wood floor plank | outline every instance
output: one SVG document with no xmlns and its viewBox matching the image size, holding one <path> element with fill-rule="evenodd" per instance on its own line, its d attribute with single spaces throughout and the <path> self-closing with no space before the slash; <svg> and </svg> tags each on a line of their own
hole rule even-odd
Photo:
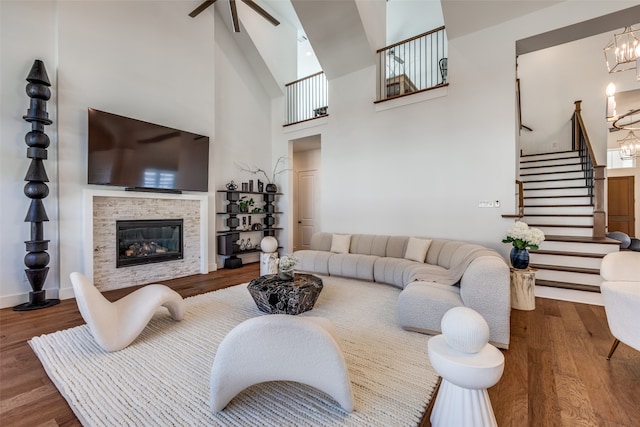
<svg viewBox="0 0 640 427">
<path fill-rule="evenodd" d="M 603 307 L 540 298 L 536 298 L 536 308 L 532 311 L 511 310 L 511 342 L 509 350 L 504 350 L 505 368 L 502 378 L 489 392 L 498 425 L 511 427 L 542 426 L 597 426 L 640 427 L 640 352 L 621 343 L 612 360 L 607 362 L 605 357 L 612 341 Z M 84 324 L 72 298 L 50 308 L 28 312 L 15 312 L 10 309 L 0 309 L 0 425 L 13 427 L 54 426 L 76 427 L 81 425 L 68 405 L 47 376 L 39 361 L 27 343 L 31 337 Z M 246 282 L 259 275 L 259 264 L 251 264 L 238 269 L 220 271 L 163 282 L 186 297 Z M 137 288 L 126 288 L 104 293 L 113 302 Z M 429 427 L 429 409 L 420 423 L 421 427 Z"/>
</svg>

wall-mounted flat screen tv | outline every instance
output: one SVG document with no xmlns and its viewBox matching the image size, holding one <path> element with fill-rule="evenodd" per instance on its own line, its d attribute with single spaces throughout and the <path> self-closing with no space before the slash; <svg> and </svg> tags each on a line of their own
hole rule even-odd
<svg viewBox="0 0 640 427">
<path fill-rule="evenodd" d="M 208 191 L 209 143 L 209 137 L 167 127 L 90 108 L 88 112 L 88 184 L 119 186 L 135 190 L 178 192 L 183 191 Z"/>
</svg>

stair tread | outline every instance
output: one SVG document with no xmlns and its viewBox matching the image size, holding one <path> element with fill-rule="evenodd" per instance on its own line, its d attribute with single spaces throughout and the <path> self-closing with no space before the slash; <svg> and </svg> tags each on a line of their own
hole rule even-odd
<svg viewBox="0 0 640 427">
<path fill-rule="evenodd" d="M 593 214 L 525 214 L 524 217 L 593 217 Z"/>
<path fill-rule="evenodd" d="M 601 270 L 597 269 L 580 267 L 558 266 L 556 265 L 540 264 L 530 264 L 530 267 L 535 269 L 542 270 L 548 270 L 569 272 L 576 273 L 592 274 L 599 275 Z"/>
<path fill-rule="evenodd" d="M 575 242 L 582 243 L 588 243 L 611 244 L 620 245 L 620 241 L 605 237 L 579 236 L 573 236 L 551 235 L 545 235 L 545 241 Z"/>
<path fill-rule="evenodd" d="M 578 171 L 563 171 L 545 172 L 531 173 L 521 174 L 521 176 L 529 176 L 542 175 L 561 174 L 567 174 L 572 173 L 581 172 L 580 170 Z"/>
<path fill-rule="evenodd" d="M 580 157 L 578 156 L 575 155 L 571 156 L 557 157 L 545 159 L 527 160 L 520 160 L 520 163 L 533 163 L 549 161 L 567 160 L 572 159 L 577 159 Z"/>
<path fill-rule="evenodd" d="M 593 205 L 591 204 L 556 204 L 552 205 L 523 205 L 524 208 L 547 208 L 566 207 L 593 207 Z"/>
<path fill-rule="evenodd" d="M 529 226 L 538 227 L 553 227 L 574 228 L 593 228 L 593 225 L 582 225 L 562 224 L 536 224 L 528 223 Z"/>
<path fill-rule="evenodd" d="M 556 190 L 577 189 L 584 189 L 589 187 L 583 186 L 563 186 L 561 187 L 541 187 L 526 189 L 523 191 L 532 191 L 551 190 Z"/>
<path fill-rule="evenodd" d="M 536 279 L 536 285 L 553 287 L 567 289 L 595 292 L 600 293 L 600 288 L 599 286 L 579 284 L 573 283 L 556 281 L 548 280 L 542 280 Z"/>
<path fill-rule="evenodd" d="M 574 257 L 591 258 L 603 258 L 607 254 L 599 253 L 592 253 L 574 252 L 562 251 L 540 250 L 533 251 L 532 253 L 546 255 L 570 256 Z"/>
<path fill-rule="evenodd" d="M 567 181 L 584 180 L 584 176 L 579 178 L 558 178 L 554 179 L 536 180 L 522 180 L 523 184 L 533 183 L 550 182 Z"/>
<path fill-rule="evenodd" d="M 588 195 L 557 195 L 537 196 L 525 196 L 522 198 L 527 199 L 545 199 L 550 198 L 548 199 L 563 198 L 570 198 L 587 197 L 591 197 L 591 196 L 587 194 Z M 527 191 L 529 190 L 524 190 Z"/>
<path fill-rule="evenodd" d="M 529 169 L 550 168 L 558 167 L 571 166 L 581 166 L 580 160 L 578 162 L 570 163 L 553 164 L 549 165 L 524 166 L 519 167 L 521 170 L 525 169 Z M 550 160 L 539 160 L 540 162 L 545 161 L 554 161 L 557 159 L 554 159 Z M 579 159 L 576 158 L 576 160 L 579 160 Z"/>
<path fill-rule="evenodd" d="M 541 153 L 525 154 L 521 154 L 520 158 L 521 157 L 530 157 L 535 156 L 550 155 L 561 154 L 572 153 L 576 154 L 579 152 L 575 150 L 565 150 L 563 151 L 558 151 Z"/>
</svg>

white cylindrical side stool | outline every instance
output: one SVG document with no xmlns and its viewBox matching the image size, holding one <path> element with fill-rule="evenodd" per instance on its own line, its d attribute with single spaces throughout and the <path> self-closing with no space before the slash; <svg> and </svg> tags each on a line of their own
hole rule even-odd
<svg viewBox="0 0 640 427">
<path fill-rule="evenodd" d="M 260 255 L 260 272 L 261 276 L 269 274 L 276 274 L 278 271 L 278 266 L 276 261 L 278 260 L 278 252 L 277 254 L 278 243 L 276 239 L 272 236 L 265 236 L 260 243 L 260 247 L 262 252 Z"/>
<path fill-rule="evenodd" d="M 442 378 L 442 380 L 430 419 L 434 427 L 456 426 L 460 427 L 471 426 L 476 427 L 497 425 L 487 390 L 498 382 L 502 375 L 504 367 L 504 356 L 498 349 L 488 343 L 489 331 L 488 325 L 482 316 L 473 310 L 465 307 L 457 307 L 448 311 L 443 318 L 442 323 L 443 334 L 430 339 L 428 343 L 428 352 L 432 366 Z"/>
</svg>

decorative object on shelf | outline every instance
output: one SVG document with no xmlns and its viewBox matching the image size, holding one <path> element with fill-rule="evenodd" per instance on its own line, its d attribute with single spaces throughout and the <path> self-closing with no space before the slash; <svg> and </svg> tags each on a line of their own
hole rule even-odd
<svg viewBox="0 0 640 427">
<path fill-rule="evenodd" d="M 640 70 L 638 70 L 638 61 L 640 58 L 640 31 L 628 25 L 621 34 L 615 34 L 609 43 L 605 46 L 604 51 L 605 59 L 607 67 L 609 73 L 613 73 L 636 69 L 636 79 L 640 79 Z"/>
<path fill-rule="evenodd" d="M 246 240 L 242 239 L 238 242 L 239 249 L 242 251 L 246 249 L 246 246 L 245 241 Z"/>
<path fill-rule="evenodd" d="M 276 185 L 272 183 L 268 183 L 266 186 L 266 192 L 275 193 L 277 192 L 277 187 Z"/>
<path fill-rule="evenodd" d="M 545 238 L 544 234 L 540 229 L 529 227 L 525 222 L 517 221 L 512 228 L 508 230 L 506 238 L 501 241 L 504 243 L 512 243 L 513 247 L 511 251 L 510 258 L 513 267 L 517 269 L 526 269 L 529 264 L 529 254 L 528 250 L 537 250 Z"/>
<path fill-rule="evenodd" d="M 261 231 L 263 228 L 262 224 L 258 223 L 254 223 L 253 225 L 252 223 L 251 230 L 254 231 Z"/>
<path fill-rule="evenodd" d="M 277 260 L 278 268 L 278 272 L 280 279 L 285 280 L 292 280 L 294 276 L 294 270 L 295 266 L 298 262 L 298 259 L 291 255 L 285 255 Z"/>
<path fill-rule="evenodd" d="M 237 203 L 238 202 L 240 197 L 238 193 L 234 191 L 230 191 L 226 193 L 226 198 L 229 203 L 226 208 L 226 212 L 228 213 L 232 213 L 234 214 L 239 212 L 239 207 Z"/>
<path fill-rule="evenodd" d="M 234 191 L 237 190 L 238 187 L 232 179 L 230 182 L 226 184 L 226 189 L 230 191 Z"/>
<path fill-rule="evenodd" d="M 266 192 L 274 193 L 277 192 L 277 187 L 275 184 L 275 180 L 278 175 L 291 169 L 283 167 L 288 157 L 282 156 L 277 159 L 277 160 L 273 168 L 271 176 L 267 175 L 264 169 L 259 168 L 255 167 L 252 168 L 245 165 L 236 164 L 240 169 L 240 170 L 254 174 L 260 173 L 264 175 L 267 181 L 267 184 L 265 188 Z"/>
<path fill-rule="evenodd" d="M 249 213 L 250 208 L 252 208 L 255 202 L 254 202 L 253 198 L 249 198 L 246 196 L 242 196 L 238 202 L 238 204 L 240 208 L 240 212 L 245 213 Z"/>
<path fill-rule="evenodd" d="M 44 126 L 53 123 L 48 117 L 46 102 L 51 98 L 50 82 L 44 64 L 41 60 L 35 60 L 27 77 L 26 93 L 30 99 L 30 107 L 23 119 L 31 124 L 31 131 L 25 135 L 25 141 L 28 146 L 27 157 L 32 159 L 24 180 L 28 183 L 24 186 L 24 193 L 31 201 L 24 221 L 31 223 L 31 239 L 25 242 L 27 253 L 24 258 L 24 262 L 27 268 L 25 272 L 32 289 L 29 293 L 29 302 L 12 307 L 16 311 L 26 311 L 49 307 L 59 303 L 60 299 L 46 299 L 46 292 L 43 288 L 49 269 L 50 255 L 46 252 L 49 240 L 44 240 L 43 222 L 49 221 L 42 199 L 46 198 L 50 192 L 46 182 L 49 181 L 43 162 L 47 157 L 47 148 L 51 142 L 44 130 Z"/>
<path fill-rule="evenodd" d="M 258 192 L 261 192 L 261 194 L 264 190 L 264 183 L 260 180 L 258 178 L 257 182 L 257 186 Z"/>
<path fill-rule="evenodd" d="M 248 184 L 247 182 L 243 182 L 242 185 L 242 190 L 243 192 L 247 192 L 248 190 Z"/>
<path fill-rule="evenodd" d="M 256 207 L 251 210 L 252 215 L 253 214 L 258 214 L 262 213 L 262 209 Z"/>
<path fill-rule="evenodd" d="M 245 244 L 245 249 L 248 250 L 253 249 L 253 244 L 251 243 L 251 239 L 249 238 L 247 238 L 247 240 Z"/>
<path fill-rule="evenodd" d="M 252 223 L 252 218 L 253 217 L 249 216 L 248 217 L 247 223 L 248 229 L 251 229 Z"/>
<path fill-rule="evenodd" d="M 249 192 L 253 192 L 254 191 L 254 187 L 253 180 L 249 180 L 248 190 Z"/>
<path fill-rule="evenodd" d="M 242 223 L 243 229 L 246 229 L 247 223 L 247 218 L 248 217 L 244 216 L 242 218 Z"/>
</svg>

